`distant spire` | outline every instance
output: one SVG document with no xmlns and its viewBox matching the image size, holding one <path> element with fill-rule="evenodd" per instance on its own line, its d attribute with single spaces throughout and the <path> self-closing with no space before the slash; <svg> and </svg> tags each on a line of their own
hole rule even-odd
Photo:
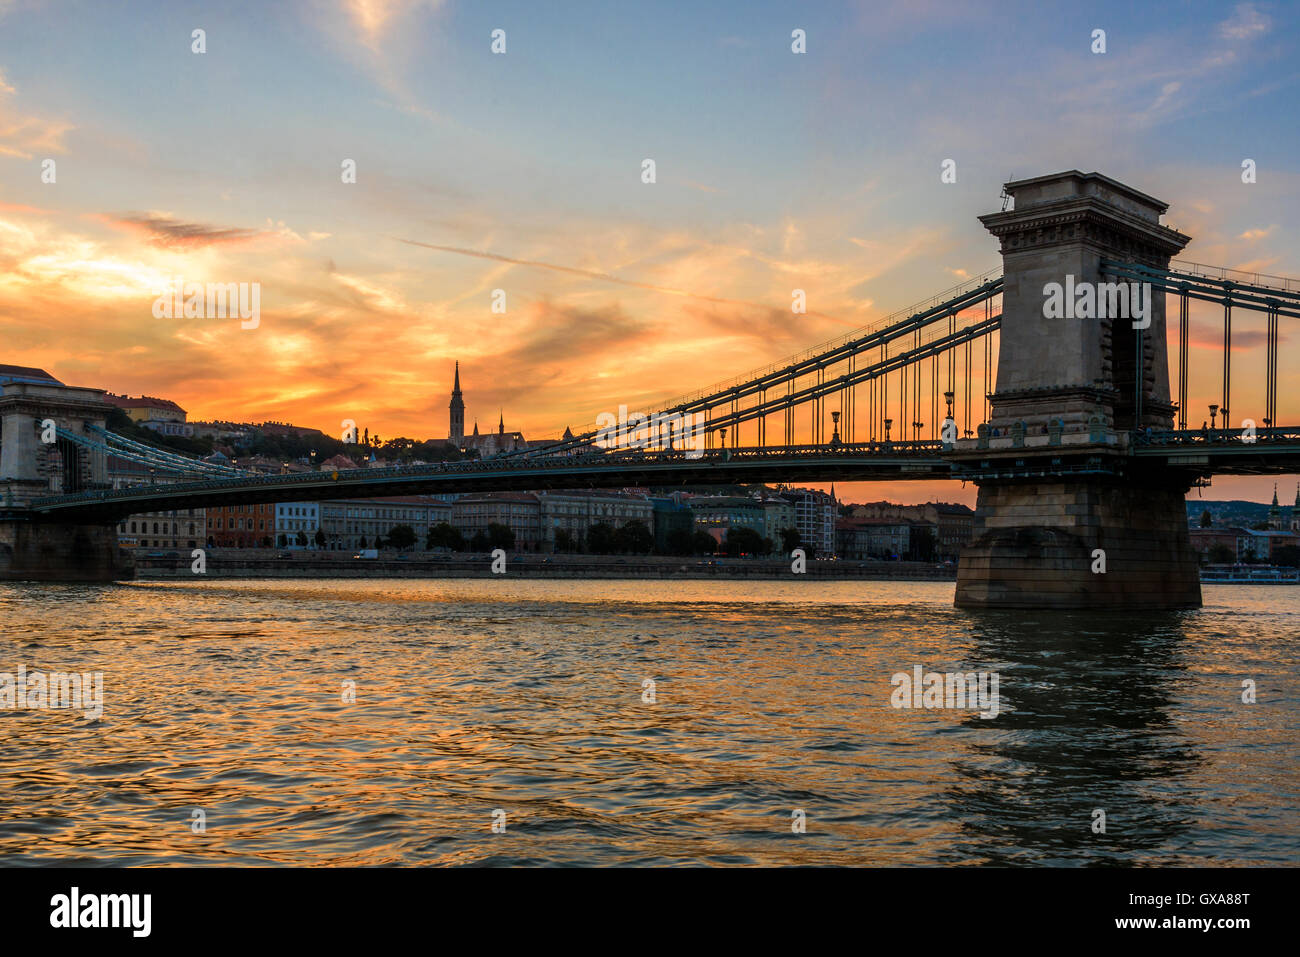
<svg viewBox="0 0 1300 957">
<path fill-rule="evenodd" d="M 1295 507 L 1300 508 L 1300 482 L 1298 482 L 1296 496 Z"/>
<path fill-rule="evenodd" d="M 498 434 L 503 436 L 504 432 L 503 410 L 499 410 L 499 423 Z"/>
<path fill-rule="evenodd" d="M 458 360 L 455 365 L 454 385 L 449 406 L 449 427 L 448 434 L 450 444 L 458 448 L 462 446 L 464 441 L 464 426 L 465 406 L 461 391 L 459 379 L 459 365 Z"/>
<path fill-rule="evenodd" d="M 1277 484 L 1275 481 L 1274 486 L 1272 504 L 1272 506 L 1277 507 L 1279 504 L 1277 494 Z"/>
</svg>

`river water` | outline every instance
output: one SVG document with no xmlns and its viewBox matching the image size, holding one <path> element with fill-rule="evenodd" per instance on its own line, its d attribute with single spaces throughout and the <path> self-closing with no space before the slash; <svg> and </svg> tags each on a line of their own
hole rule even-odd
<svg viewBox="0 0 1300 957">
<path fill-rule="evenodd" d="M 142 582 L 115 586 L 0 584 L 0 670 L 103 672 L 103 715 L 96 721 L 70 709 L 0 709 L 0 864 L 458 864 L 1223 865 L 1300 863 L 1297 647 L 1300 587 L 1208 585 L 1203 610 L 1143 615 L 958 611 L 948 582 L 680 581 L 497 580 Z M 927 670 L 997 673 L 1000 712 L 891 707 L 893 674 Z M 1242 703 L 1244 679 L 1254 681 L 1256 703 Z"/>
</svg>

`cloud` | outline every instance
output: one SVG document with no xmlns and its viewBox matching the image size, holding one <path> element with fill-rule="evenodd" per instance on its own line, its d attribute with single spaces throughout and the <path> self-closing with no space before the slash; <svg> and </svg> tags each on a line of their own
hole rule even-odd
<svg viewBox="0 0 1300 957">
<path fill-rule="evenodd" d="M 22 159 L 29 159 L 38 154 L 63 153 L 67 151 L 63 141 L 64 135 L 75 127 L 61 120 L 51 120 L 33 115 L 20 114 L 8 105 L 7 100 L 16 95 L 16 90 L 0 72 L 0 156 L 10 156 Z"/>
<path fill-rule="evenodd" d="M 390 106 L 434 122 L 441 122 L 441 117 L 422 103 L 409 87 L 405 75 L 423 52 L 427 54 L 428 16 L 420 23 L 419 14 L 436 15 L 444 5 L 443 0 L 316 0 L 308 9 L 312 11 L 307 18 L 311 25 L 328 36 L 341 57 L 366 74 L 393 99 Z"/>
<path fill-rule="evenodd" d="M 378 52 L 384 39 L 398 22 L 407 18 L 420 7 L 435 10 L 442 6 L 442 0 L 343 0 L 343 8 L 350 21 L 359 31 L 359 40 L 371 50 Z"/>
<path fill-rule="evenodd" d="M 401 239 L 398 241 L 411 245 L 460 255 L 564 273 L 635 288 L 712 303 L 748 306 L 763 310 L 769 310 L 773 304 L 747 300 L 699 294 L 676 288 L 622 278 L 608 273 L 540 261 L 519 259 L 476 250 Z M 809 310 L 808 315 L 829 319 L 836 318 Z"/>
<path fill-rule="evenodd" d="M 1178 81 L 1172 81 L 1162 85 L 1160 94 L 1157 98 L 1148 108 L 1147 113 L 1153 113 L 1162 107 L 1176 93 L 1181 89 L 1182 83 Z"/>
<path fill-rule="evenodd" d="M 199 248 L 218 245 L 240 244 L 285 235 L 294 236 L 291 231 L 264 230 L 218 226 L 210 224 L 179 221 L 166 213 L 131 213 L 99 217 L 106 223 L 142 233 L 152 245 L 170 249 Z"/>
<path fill-rule="evenodd" d="M 21 204 L 13 204 L 0 202 L 0 213 L 6 212 L 23 213 L 38 215 L 49 215 L 53 211 Z"/>
<path fill-rule="evenodd" d="M 410 309 L 399 293 L 357 277 L 337 272 L 331 269 L 332 278 L 350 292 L 349 298 L 355 305 L 379 312 L 398 314 Z"/>
<path fill-rule="evenodd" d="M 1219 35 L 1230 40 L 1247 40 L 1267 32 L 1272 24 L 1270 18 L 1256 9 L 1253 3 L 1243 3 L 1237 5 L 1233 16 L 1219 24 Z"/>
<path fill-rule="evenodd" d="M 1237 238 L 1252 241 L 1265 238 L 1273 234 L 1277 228 L 1276 223 L 1266 228 L 1260 228 L 1247 230 L 1241 233 Z"/>
</svg>

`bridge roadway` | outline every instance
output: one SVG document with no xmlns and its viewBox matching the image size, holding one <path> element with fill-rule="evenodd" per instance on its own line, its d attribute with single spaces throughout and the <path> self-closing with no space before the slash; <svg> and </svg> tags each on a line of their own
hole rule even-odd
<svg viewBox="0 0 1300 957">
<path fill-rule="evenodd" d="M 950 467 L 939 455 L 940 441 L 920 441 L 833 447 L 745 448 L 706 451 L 695 460 L 683 452 L 609 452 L 381 468 L 229 478 L 76 493 L 36 499 L 25 513 L 60 521 L 105 522 L 140 512 L 227 505 L 446 493 L 758 483 L 817 483 L 852 480 L 949 479 Z"/>
<path fill-rule="evenodd" d="M 1243 442 L 1238 432 L 1171 431 L 1136 437 L 1126 448 L 1086 445 L 980 450 L 963 441 L 961 450 L 946 449 L 941 442 L 928 440 L 808 446 L 709 450 L 693 460 L 684 452 L 619 451 L 266 476 L 246 476 L 83 492 L 35 499 L 29 508 L 8 510 L 9 514 L 68 522 L 105 523 L 143 512 L 242 504 L 470 492 L 769 483 L 822 484 L 834 481 L 976 480 L 990 477 L 1027 479 L 1080 472 L 1121 475 L 1133 470 L 1183 473 L 1188 481 L 1216 474 L 1300 474 L 1300 428 L 1259 429 L 1255 443 Z"/>
</svg>

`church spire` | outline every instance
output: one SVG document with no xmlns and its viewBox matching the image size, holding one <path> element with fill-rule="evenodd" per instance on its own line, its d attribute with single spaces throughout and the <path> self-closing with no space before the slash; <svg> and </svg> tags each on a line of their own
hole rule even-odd
<svg viewBox="0 0 1300 957">
<path fill-rule="evenodd" d="M 459 379 L 459 366 L 457 361 L 455 365 L 454 384 L 449 407 L 449 443 L 460 449 L 464 443 L 464 406 Z"/>
<path fill-rule="evenodd" d="M 499 421 L 498 434 L 503 436 L 504 432 L 503 410 L 499 410 Z"/>
</svg>

